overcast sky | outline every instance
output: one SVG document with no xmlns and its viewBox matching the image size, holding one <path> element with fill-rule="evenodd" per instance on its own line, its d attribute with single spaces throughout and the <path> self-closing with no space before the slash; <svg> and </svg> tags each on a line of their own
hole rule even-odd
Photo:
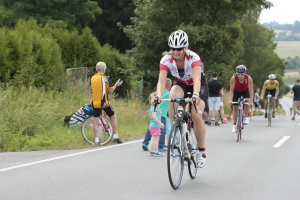
<svg viewBox="0 0 300 200">
<path fill-rule="evenodd" d="M 296 20 L 300 21 L 300 0 L 268 0 L 268 1 L 273 3 L 274 6 L 270 9 L 266 9 L 262 11 L 260 18 L 260 23 L 266 23 L 270 22 L 275 21 L 281 24 L 286 24 L 284 23 L 293 24 Z"/>
</svg>

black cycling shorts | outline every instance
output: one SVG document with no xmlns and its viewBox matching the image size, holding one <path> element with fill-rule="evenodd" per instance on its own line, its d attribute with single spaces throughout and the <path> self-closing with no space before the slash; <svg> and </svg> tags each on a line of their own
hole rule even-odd
<svg viewBox="0 0 300 200">
<path fill-rule="evenodd" d="M 234 89 L 233 101 L 232 99 L 233 102 L 237 102 L 240 97 L 243 96 L 244 100 L 246 98 L 250 98 L 250 94 L 248 88 L 243 92 L 239 92 L 235 90 L 237 89 Z"/>
<path fill-rule="evenodd" d="M 276 93 L 276 88 L 272 90 L 270 90 L 266 89 L 264 95 L 265 100 L 266 98 L 266 97 L 268 94 L 269 92 L 272 96 L 273 97 L 274 97 Z"/>
<path fill-rule="evenodd" d="M 113 109 L 112 106 L 107 106 L 109 107 L 101 108 L 102 109 L 97 108 L 93 108 L 93 116 L 96 117 L 100 117 L 101 114 L 102 116 L 102 110 L 104 110 L 106 114 L 110 117 L 114 115 L 115 114 Z"/>
</svg>

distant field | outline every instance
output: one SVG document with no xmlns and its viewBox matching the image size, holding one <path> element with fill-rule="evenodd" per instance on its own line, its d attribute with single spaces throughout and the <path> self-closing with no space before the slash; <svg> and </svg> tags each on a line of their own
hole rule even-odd
<svg viewBox="0 0 300 200">
<path fill-rule="evenodd" d="M 286 59 L 288 57 L 292 57 L 299 56 L 300 58 L 300 41 L 276 41 L 277 45 L 277 49 L 276 47 L 275 51 L 279 56 L 280 57 Z"/>
<path fill-rule="evenodd" d="M 300 78 L 300 76 L 299 71 L 286 70 L 285 72 L 285 76 L 283 77 L 283 81 L 284 81 L 286 85 L 294 85 L 297 78 Z"/>
</svg>

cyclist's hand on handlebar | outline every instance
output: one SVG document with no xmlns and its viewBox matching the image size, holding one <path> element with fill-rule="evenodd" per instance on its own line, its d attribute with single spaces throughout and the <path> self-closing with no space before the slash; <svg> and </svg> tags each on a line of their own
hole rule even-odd
<svg viewBox="0 0 300 200">
<path fill-rule="evenodd" d="M 229 101 L 229 105 L 232 105 L 233 103 L 233 101 Z"/>
<path fill-rule="evenodd" d="M 151 99 L 151 105 L 155 106 L 160 103 L 161 99 L 161 97 L 159 96 L 155 96 L 155 98 Z"/>
<path fill-rule="evenodd" d="M 272 98 L 275 100 L 278 98 L 275 96 Z"/>
</svg>

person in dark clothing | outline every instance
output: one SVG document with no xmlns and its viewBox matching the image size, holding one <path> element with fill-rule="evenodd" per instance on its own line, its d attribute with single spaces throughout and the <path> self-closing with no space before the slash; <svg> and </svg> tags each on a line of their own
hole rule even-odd
<svg viewBox="0 0 300 200">
<path fill-rule="evenodd" d="M 209 109 L 209 118 L 208 125 L 211 125 L 211 121 L 213 113 L 214 111 L 215 121 L 215 126 L 219 126 L 220 125 L 218 121 L 218 112 L 220 109 L 220 95 L 224 95 L 223 93 L 222 84 L 221 82 L 217 80 L 218 76 L 217 72 L 214 72 L 212 76 L 212 80 L 208 81 L 209 95 L 208 99 Z"/>
<path fill-rule="evenodd" d="M 292 88 L 292 89 L 291 93 L 294 94 L 293 101 L 294 116 L 293 116 L 291 120 L 295 120 L 296 112 L 299 116 L 300 114 L 300 110 L 299 112 L 300 104 L 300 79 L 298 79 L 297 78 L 296 83 Z"/>
</svg>

